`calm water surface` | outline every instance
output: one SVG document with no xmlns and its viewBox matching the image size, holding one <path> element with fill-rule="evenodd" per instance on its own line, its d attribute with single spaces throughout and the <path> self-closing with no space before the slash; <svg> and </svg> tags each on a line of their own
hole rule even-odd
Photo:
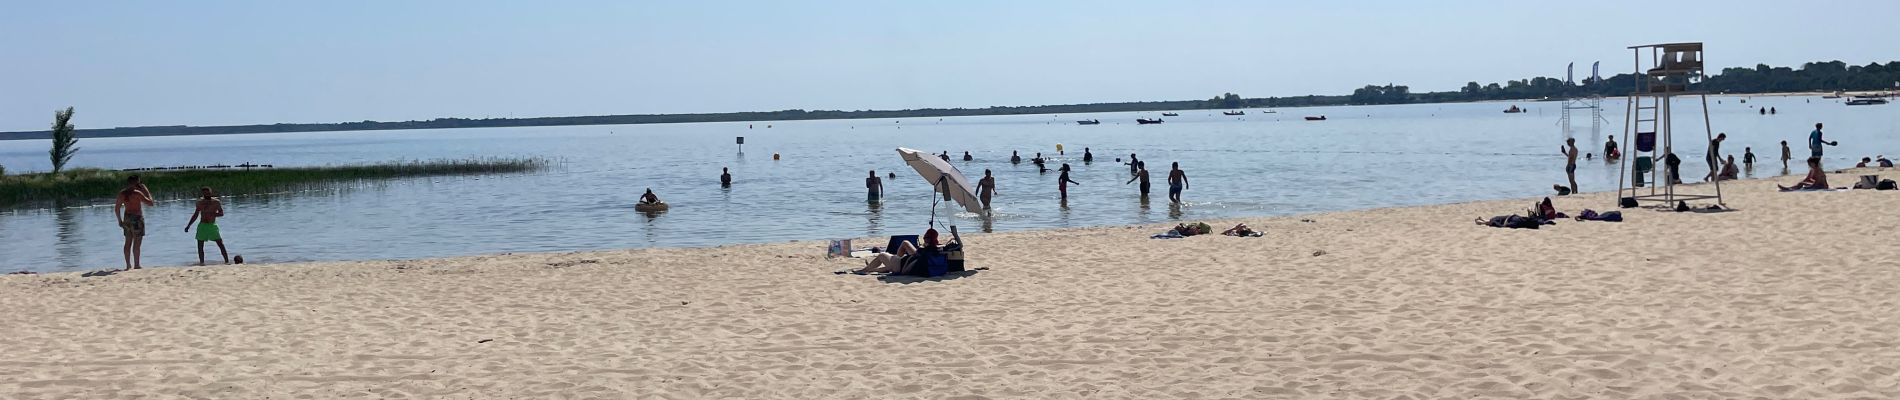
<svg viewBox="0 0 1900 400">
<path fill-rule="evenodd" d="M 932 192 L 893 152 L 899 146 L 953 154 L 954 163 L 973 179 L 993 169 L 999 186 L 995 217 L 987 221 L 966 213 L 948 216 L 964 229 L 1001 231 L 1290 214 L 1542 195 L 1563 180 L 1558 102 L 1524 103 L 1528 114 L 1502 114 L 1507 103 L 1301 108 L 1233 117 L 1206 110 L 1182 111 L 1162 125 L 1135 125 L 1132 120 L 1159 112 L 863 120 L 306 133 L 83 139 L 75 165 L 104 168 L 251 162 L 293 166 L 492 156 L 536 156 L 562 160 L 550 170 L 528 174 L 401 179 L 274 195 L 229 197 L 221 226 L 233 252 L 259 262 L 414 258 L 496 253 L 710 245 L 917 233 L 930 218 Z M 1814 97 L 1711 98 L 1713 124 L 1732 138 L 1723 148 L 1734 156 L 1750 146 L 1762 160 L 1751 175 L 1781 175 L 1778 141 L 1788 140 L 1800 155 L 1813 122 L 1828 123 L 1830 169 L 1876 153 L 1900 156 L 1900 106 L 1849 107 Z M 109 203 L 0 211 L 0 271 L 58 271 L 117 267 L 121 240 Z M 183 231 L 192 203 L 166 200 L 147 212 L 146 265 L 159 266 L 195 263 L 194 239 Z M 0 162 L 13 172 L 47 169 L 46 140 L 0 142 Z M 1075 168 L 1069 202 L 1058 202 L 1054 174 L 1007 162 L 1012 150 L 1026 159 L 1038 152 Z M 1583 161 L 1577 176 L 1584 191 L 1607 191 L 1616 184 L 1617 164 Z M 1154 170 L 1155 196 L 1140 202 L 1123 163 L 1134 152 Z M 1170 162 L 1180 162 L 1193 183 L 1182 206 L 1167 204 L 1164 179 Z M 897 173 L 881 206 L 865 203 L 863 181 L 868 170 Z M 652 218 L 631 210 L 639 193 L 650 186 L 674 207 Z M 1621 101 L 1607 101 L 1602 135 L 1621 134 L 1624 109 Z M 1604 138 L 1589 132 L 1587 122 L 1574 134 L 1585 152 L 1599 152 Z M 1684 114 L 1677 130 L 1700 136 L 1701 118 Z M 729 190 L 716 184 L 721 167 L 730 167 L 736 181 Z M 1685 177 L 1706 173 L 1702 163 L 1685 162 Z M 1690 158 L 1701 160 L 1700 139 L 1688 138 Z M 1759 116 L 1753 106 L 1776 106 L 1778 115 Z M 1080 162 L 1084 147 L 1097 155 L 1093 165 Z M 1331 120 L 1307 123 L 1300 116 L 1324 114 Z M 1076 126 L 1078 119 L 1101 119 L 1102 126 Z M 733 144 L 736 136 L 746 136 L 744 154 Z M 960 161 L 963 150 L 973 153 L 975 161 Z"/>
</svg>

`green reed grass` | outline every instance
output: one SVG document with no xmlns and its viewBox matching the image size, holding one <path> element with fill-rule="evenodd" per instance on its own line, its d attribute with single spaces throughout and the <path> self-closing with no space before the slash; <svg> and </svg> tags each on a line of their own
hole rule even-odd
<svg viewBox="0 0 1900 400">
<path fill-rule="evenodd" d="M 553 162 L 540 158 L 480 158 L 470 159 L 406 161 L 359 165 L 278 168 L 252 168 L 194 169 L 147 171 L 119 171 L 95 169 L 72 169 L 55 174 L 51 173 L 0 176 L 0 208 L 67 202 L 83 202 L 109 200 L 124 186 L 127 177 L 137 174 L 159 200 L 197 197 L 197 188 L 209 186 L 223 196 L 272 193 L 318 185 L 394 178 L 531 172 L 548 167 Z"/>
</svg>

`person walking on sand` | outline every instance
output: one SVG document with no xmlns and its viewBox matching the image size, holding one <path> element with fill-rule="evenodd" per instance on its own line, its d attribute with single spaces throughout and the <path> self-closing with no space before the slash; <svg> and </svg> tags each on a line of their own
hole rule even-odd
<svg viewBox="0 0 1900 400">
<path fill-rule="evenodd" d="M 155 204 L 149 189 L 140 180 L 139 175 L 133 175 L 127 178 L 127 184 L 116 196 L 114 208 L 115 217 L 124 234 L 123 254 L 125 259 L 126 270 L 138 269 L 142 268 L 141 259 L 142 241 L 145 234 L 145 221 L 142 207 Z"/>
<path fill-rule="evenodd" d="M 867 190 L 867 197 L 866 199 L 868 203 L 875 203 L 881 200 L 883 190 L 882 179 L 876 175 L 875 170 L 870 170 L 867 178 L 865 182 Z"/>
<path fill-rule="evenodd" d="M 204 246 L 207 241 L 216 242 L 225 264 L 230 264 L 230 257 L 221 236 L 221 231 L 216 222 L 218 218 L 224 216 L 224 210 L 221 203 L 210 187 L 200 187 L 200 193 L 201 197 L 197 200 L 194 212 L 184 229 L 187 233 L 191 231 L 194 221 L 199 229 L 196 235 L 197 248 L 200 266 L 205 265 L 204 252 Z"/>
<path fill-rule="evenodd" d="M 1705 181 L 1714 181 L 1720 173 L 1722 157 L 1720 153 L 1720 145 L 1726 138 L 1726 133 L 1721 133 L 1709 142 L 1709 149 L 1705 159 L 1709 162 L 1710 168 L 1709 173 L 1702 179 Z"/>
<path fill-rule="evenodd" d="M 1067 186 L 1072 183 L 1078 185 L 1081 183 L 1071 180 L 1069 174 L 1071 169 L 1069 165 L 1065 163 L 1059 168 L 1060 172 L 1058 179 L 1058 187 L 1060 195 L 1060 199 L 1066 201 L 1067 193 Z"/>
<path fill-rule="evenodd" d="M 977 188 L 980 199 L 984 209 L 987 210 L 991 208 L 991 201 L 996 192 L 996 187 L 994 178 L 990 169 L 984 170 L 984 177 L 980 179 Z"/>
<path fill-rule="evenodd" d="M 1141 199 L 1147 199 L 1150 193 L 1150 176 L 1143 163 L 1136 162 L 1136 166 L 1137 170 L 1126 184 L 1132 183 L 1138 180 L 1140 181 L 1139 190 L 1139 195 Z"/>
<path fill-rule="evenodd" d="M 1575 176 L 1575 172 L 1577 165 L 1578 148 L 1576 147 L 1574 138 L 1566 138 L 1566 147 L 1559 149 L 1566 157 L 1566 162 L 1565 171 L 1568 178 L 1570 193 L 1578 193 L 1578 186 Z"/>
<path fill-rule="evenodd" d="M 722 167 L 722 173 L 720 177 L 720 183 L 722 187 L 730 187 L 732 183 L 732 177 L 729 171 L 729 167 Z"/>
<path fill-rule="evenodd" d="M 1181 197 L 1182 191 L 1189 188 L 1189 184 L 1187 176 L 1184 171 L 1179 168 L 1179 162 L 1174 162 L 1168 179 L 1169 183 L 1169 196 L 1172 203 L 1181 203 Z"/>
</svg>

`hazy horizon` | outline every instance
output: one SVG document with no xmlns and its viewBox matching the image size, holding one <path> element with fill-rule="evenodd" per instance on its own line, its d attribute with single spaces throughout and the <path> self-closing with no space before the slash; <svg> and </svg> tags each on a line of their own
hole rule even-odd
<svg viewBox="0 0 1900 400">
<path fill-rule="evenodd" d="M 907 109 L 1204 99 L 1228 91 L 1251 97 L 1344 94 L 1366 84 L 1402 83 L 1418 91 L 1455 90 L 1469 80 L 1487 83 L 1541 76 L 1560 77 L 1572 61 L 1584 77 L 1592 61 L 1602 61 L 1604 76 L 1630 71 L 1629 45 L 1682 41 L 1706 41 L 1711 66 L 1798 66 L 1806 61 L 1839 60 L 1856 65 L 1893 60 L 1900 46 L 1845 31 L 1842 15 L 1893 15 L 1900 3 L 1861 1 L 1788 6 L 1778 1 L 1704 2 L 1673 8 L 1696 11 L 1671 24 L 1614 10 L 1655 6 L 1621 1 L 1570 10 L 1511 2 L 1432 4 L 1378 1 L 1349 4 L 1188 2 L 1160 4 L 1116 2 L 892 4 L 870 2 L 658 4 L 587 1 L 555 5 L 480 1 L 271 3 L 206 1 L 185 3 L 29 3 L 0 6 L 0 47 L 14 61 L 0 65 L 0 131 L 44 130 L 56 108 L 77 107 L 80 128 L 163 125 L 221 125 L 423 119 L 767 111 L 789 109 Z"/>
</svg>

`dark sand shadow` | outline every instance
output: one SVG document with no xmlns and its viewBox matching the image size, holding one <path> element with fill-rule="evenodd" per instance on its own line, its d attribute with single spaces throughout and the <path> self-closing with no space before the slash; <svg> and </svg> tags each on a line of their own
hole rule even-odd
<svg viewBox="0 0 1900 400">
<path fill-rule="evenodd" d="M 968 270 L 960 272 L 949 273 L 945 275 L 937 277 L 929 277 L 909 276 L 905 275 L 895 276 L 887 275 L 877 277 L 880 282 L 895 284 L 907 284 L 953 280 L 976 275 L 985 269 L 980 269 L 976 270 Z"/>
</svg>

